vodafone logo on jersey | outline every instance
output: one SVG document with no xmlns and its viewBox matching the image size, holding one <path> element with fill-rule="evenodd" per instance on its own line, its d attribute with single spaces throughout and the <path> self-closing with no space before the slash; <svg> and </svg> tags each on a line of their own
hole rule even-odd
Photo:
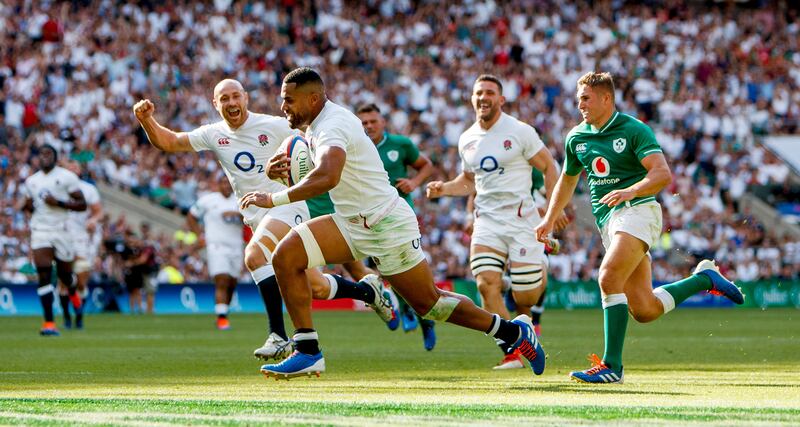
<svg viewBox="0 0 800 427">
<path fill-rule="evenodd" d="M 598 177 L 605 177 L 609 175 L 610 171 L 610 165 L 608 161 L 603 157 L 597 157 L 592 160 L 591 164 L 594 174 Z"/>
</svg>

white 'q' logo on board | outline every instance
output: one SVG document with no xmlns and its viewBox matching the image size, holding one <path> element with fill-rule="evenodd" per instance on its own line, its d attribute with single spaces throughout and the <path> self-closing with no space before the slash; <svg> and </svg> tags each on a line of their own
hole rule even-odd
<svg viewBox="0 0 800 427">
<path fill-rule="evenodd" d="M 609 175 L 610 171 L 610 165 L 608 161 L 603 157 L 597 157 L 592 160 L 591 166 L 594 173 L 597 177 L 605 177 Z"/>
</svg>

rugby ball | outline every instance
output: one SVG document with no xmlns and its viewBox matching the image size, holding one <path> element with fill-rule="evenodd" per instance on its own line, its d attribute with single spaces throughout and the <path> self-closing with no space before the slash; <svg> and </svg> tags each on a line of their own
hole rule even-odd
<svg viewBox="0 0 800 427">
<path fill-rule="evenodd" d="M 285 139 L 282 143 L 279 149 L 286 154 L 289 161 L 289 174 L 288 178 L 280 179 L 280 182 L 289 187 L 293 186 L 301 180 L 314 168 L 313 155 L 309 145 L 305 138 L 299 135 L 294 135 Z"/>
</svg>

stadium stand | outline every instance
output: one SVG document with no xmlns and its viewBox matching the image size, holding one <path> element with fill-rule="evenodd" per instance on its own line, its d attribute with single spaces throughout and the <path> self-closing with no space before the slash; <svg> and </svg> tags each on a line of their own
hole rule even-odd
<svg viewBox="0 0 800 427">
<path fill-rule="evenodd" d="M 172 128 L 187 130 L 218 119 L 210 103 L 212 85 L 225 76 L 240 79 L 250 92 L 250 110 L 278 114 L 280 77 L 293 67 L 304 65 L 320 68 L 333 100 L 352 106 L 375 101 L 386 113 L 391 131 L 407 135 L 436 163 L 436 178 L 452 178 L 460 167 L 455 147 L 459 134 L 474 118 L 467 101 L 473 77 L 487 70 L 503 77 L 508 112 L 535 126 L 560 164 L 563 159 L 563 137 L 579 119 L 573 95 L 577 76 L 590 69 L 612 71 L 618 83 L 618 108 L 654 125 L 675 177 L 672 187 L 661 195 L 665 227 L 660 246 L 653 249 L 656 278 L 676 280 L 700 257 L 715 257 L 725 273 L 739 280 L 800 276 L 800 236 L 779 230 L 769 200 L 751 211 L 744 202 L 759 186 L 772 185 L 781 194 L 797 194 L 797 174 L 760 145 L 766 135 L 797 133 L 800 110 L 800 43 L 797 9 L 784 2 L 765 1 L 770 7 L 748 9 L 747 5 L 676 1 L 647 6 L 617 1 L 597 1 L 591 9 L 580 2 L 518 1 L 472 2 L 444 7 L 429 1 L 312 2 L 178 2 L 180 8 L 156 2 L 84 1 L 68 2 L 4 2 L 0 7 L 0 177 L 0 281 L 27 282 L 30 275 L 27 217 L 14 209 L 21 182 L 32 172 L 32 154 L 40 144 L 48 143 L 82 164 L 84 178 L 119 188 L 176 212 L 186 211 L 212 180 L 225 179 L 214 159 L 206 155 L 166 155 L 151 148 L 129 109 L 138 98 L 149 97 L 156 102 L 159 120 Z M 424 245 L 440 279 L 469 277 L 467 259 L 469 236 L 464 230 L 464 200 L 448 199 L 430 204 L 418 192 L 415 196 L 424 233 Z M 572 227 L 562 234 L 563 252 L 551 258 L 552 273 L 558 280 L 595 279 L 602 246 L 596 233 L 588 227 Z M 162 265 L 181 271 L 186 281 L 206 279 L 202 255 L 189 237 L 175 229 L 156 238 Z M 104 240 L 114 239 L 129 228 L 130 219 L 122 215 L 104 221 Z M 113 257 L 103 257 L 95 267 L 96 279 L 115 278 Z"/>
</svg>

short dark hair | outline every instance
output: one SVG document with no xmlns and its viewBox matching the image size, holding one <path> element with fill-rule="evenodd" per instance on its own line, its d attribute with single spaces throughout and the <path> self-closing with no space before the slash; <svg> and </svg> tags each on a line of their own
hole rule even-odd
<svg viewBox="0 0 800 427">
<path fill-rule="evenodd" d="M 479 76 L 478 76 L 475 82 L 476 83 L 483 81 L 487 81 L 495 83 L 498 87 L 501 95 L 503 91 L 503 87 L 501 82 L 499 78 L 494 75 L 490 74 L 483 74 Z"/>
<path fill-rule="evenodd" d="M 324 87 L 324 83 L 320 75 L 316 71 L 309 67 L 301 67 L 293 70 L 286 75 L 283 80 L 284 85 L 294 83 L 299 87 L 309 83 L 316 83 Z"/>
<path fill-rule="evenodd" d="M 374 103 L 369 103 L 367 104 L 363 104 L 358 107 L 357 106 L 356 112 L 357 116 L 359 114 L 366 113 L 375 112 L 379 114 L 381 113 L 379 107 Z"/>
</svg>

